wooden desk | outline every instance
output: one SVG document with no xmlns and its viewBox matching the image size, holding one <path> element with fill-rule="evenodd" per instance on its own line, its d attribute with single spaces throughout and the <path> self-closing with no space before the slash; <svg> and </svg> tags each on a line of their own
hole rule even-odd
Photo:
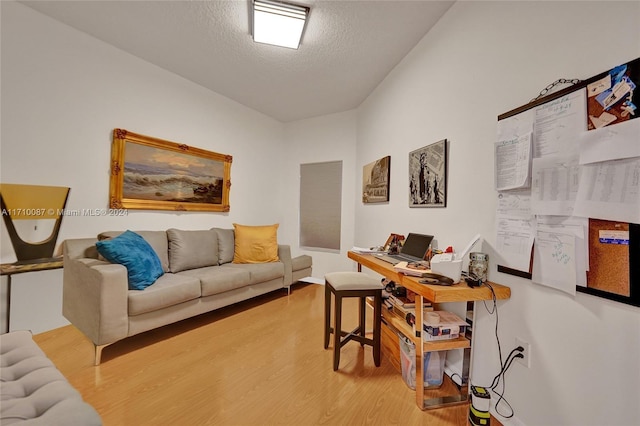
<svg viewBox="0 0 640 426">
<path fill-rule="evenodd" d="M 12 275 L 23 273 L 57 269 L 63 268 L 63 257 L 54 257 L 56 258 L 44 259 L 40 262 L 28 263 L 10 263 L 0 264 L 0 276 L 7 276 L 7 331 L 11 331 L 10 326 L 11 291 L 12 283 Z"/>
<path fill-rule="evenodd" d="M 383 321 L 389 328 L 410 338 L 416 345 L 416 403 L 422 410 L 468 402 L 468 381 L 470 369 L 471 341 L 462 336 L 457 339 L 429 342 L 423 342 L 421 334 L 421 327 L 415 330 L 406 323 L 383 309 Z M 420 284 L 418 277 L 412 277 L 397 273 L 391 264 L 379 259 L 375 255 L 364 254 L 348 251 L 348 257 L 358 263 L 358 271 L 361 271 L 363 266 L 376 272 L 417 294 L 416 306 L 421 306 L 426 301 L 431 302 L 437 308 L 437 303 L 493 300 L 493 295 L 488 286 L 471 288 L 464 282 L 450 286 L 443 286 Z M 454 386 L 450 386 L 448 390 L 438 389 L 434 390 L 424 389 L 424 381 L 423 370 L 425 353 L 436 351 L 451 350 L 458 349 L 464 350 L 462 372 L 462 385 L 459 390 Z M 494 283 L 489 282 L 494 291 L 496 299 L 508 299 L 510 295 L 510 288 Z M 422 324 L 422 309 L 415 309 L 416 324 Z M 443 394 L 453 389 L 453 394 Z"/>
</svg>

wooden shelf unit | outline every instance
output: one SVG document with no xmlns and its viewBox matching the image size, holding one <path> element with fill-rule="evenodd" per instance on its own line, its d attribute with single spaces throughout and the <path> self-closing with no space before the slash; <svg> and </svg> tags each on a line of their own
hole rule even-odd
<svg viewBox="0 0 640 426">
<path fill-rule="evenodd" d="M 383 307 L 382 312 L 383 322 L 396 333 L 401 334 L 412 340 L 415 345 L 420 344 L 420 340 L 415 335 L 414 329 L 403 319 L 389 310 Z M 471 344 L 469 340 L 463 336 L 460 336 L 459 338 L 436 341 L 422 341 L 425 352 L 438 351 L 442 351 L 454 349 L 462 349 L 470 347 Z M 372 301 L 367 297 L 367 303 L 370 308 L 373 308 Z"/>
<path fill-rule="evenodd" d="M 383 320 L 383 349 L 389 350 L 390 357 L 399 357 L 399 350 L 393 341 L 393 333 L 406 336 L 416 344 L 416 403 L 421 410 L 443 407 L 455 404 L 468 403 L 469 397 L 468 380 L 470 371 L 471 341 L 463 336 L 455 339 L 427 342 L 423 341 L 421 326 L 417 331 L 403 319 L 383 308 L 382 312 Z M 422 306 L 426 300 L 437 310 L 439 303 L 452 302 L 468 302 L 497 299 L 508 299 L 510 295 L 510 288 L 499 284 L 488 282 L 490 286 L 470 287 L 463 282 L 450 286 L 439 286 L 419 283 L 420 278 L 409 276 L 396 272 L 391 264 L 379 259 L 373 255 L 356 253 L 349 250 L 348 257 L 358 263 L 358 272 L 364 266 L 380 274 L 402 286 L 416 293 L 416 306 Z M 448 385 L 443 388 L 432 390 L 424 388 L 423 369 L 424 355 L 430 351 L 463 350 L 462 383 L 459 387 L 445 376 L 445 381 Z M 423 314 L 422 310 L 416 309 L 416 323 L 422 324 Z"/>
<path fill-rule="evenodd" d="M 416 337 L 413 328 L 407 323 L 396 315 L 383 308 L 382 313 L 383 319 L 387 325 L 395 331 L 409 338 L 417 345 L 421 342 L 420 338 Z M 462 349 L 471 347 L 470 341 L 462 336 L 454 339 L 426 342 L 428 341 L 422 341 L 424 352 L 438 351 L 442 351 L 454 349 Z"/>
</svg>

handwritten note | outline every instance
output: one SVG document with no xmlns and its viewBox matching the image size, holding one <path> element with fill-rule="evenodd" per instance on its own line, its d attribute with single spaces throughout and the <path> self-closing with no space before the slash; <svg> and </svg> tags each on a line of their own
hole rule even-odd
<svg viewBox="0 0 640 426">
<path fill-rule="evenodd" d="M 586 272 L 589 268 L 588 227 L 588 218 L 581 217 L 555 216 L 536 216 L 536 231 L 558 234 L 571 235 L 575 238 L 575 258 L 576 280 L 576 285 L 583 286 L 587 286 L 586 277 Z M 555 257 L 559 260 L 565 260 L 558 252 Z"/>
<path fill-rule="evenodd" d="M 534 258 L 532 276 L 532 282 L 556 289 L 575 296 L 576 291 L 575 238 L 573 235 L 566 234 L 558 232 L 551 232 L 538 230 L 534 247 Z"/>
</svg>

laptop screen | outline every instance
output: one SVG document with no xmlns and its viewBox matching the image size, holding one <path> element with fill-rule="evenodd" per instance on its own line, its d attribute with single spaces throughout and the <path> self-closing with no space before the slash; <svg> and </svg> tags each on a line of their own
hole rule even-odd
<svg viewBox="0 0 640 426">
<path fill-rule="evenodd" d="M 401 253 L 405 255 L 410 255 L 421 259 L 425 259 L 424 258 L 434 237 L 430 235 L 426 235 L 413 233 L 409 233 L 401 249 Z"/>
</svg>

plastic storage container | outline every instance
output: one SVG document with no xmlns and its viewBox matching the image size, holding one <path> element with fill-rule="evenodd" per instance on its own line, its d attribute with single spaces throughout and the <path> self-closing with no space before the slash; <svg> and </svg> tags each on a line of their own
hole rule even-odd
<svg viewBox="0 0 640 426">
<path fill-rule="evenodd" d="M 423 378 L 424 382 L 424 388 L 430 388 L 439 387 L 443 384 L 444 368 L 446 357 L 446 351 L 433 351 L 425 353 L 424 358 Z M 408 387 L 415 390 L 416 386 L 416 351 L 415 344 L 410 340 L 403 336 L 399 336 L 400 356 L 401 369 L 403 378 Z"/>
</svg>

